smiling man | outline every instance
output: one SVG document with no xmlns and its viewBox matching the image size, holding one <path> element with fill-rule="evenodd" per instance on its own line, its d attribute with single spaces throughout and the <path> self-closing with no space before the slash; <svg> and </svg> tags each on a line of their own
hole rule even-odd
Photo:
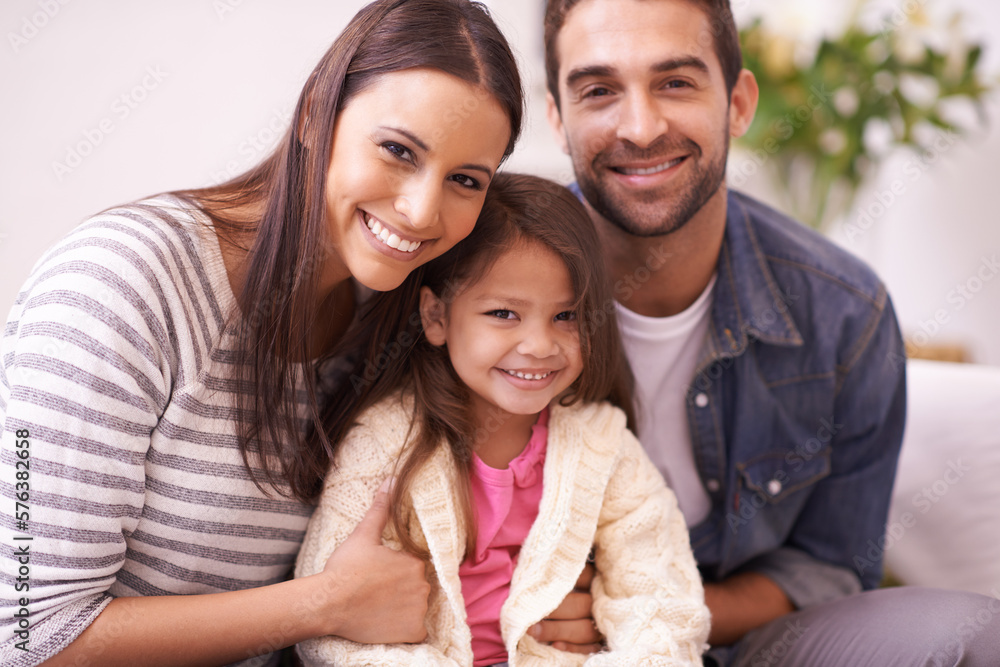
<svg viewBox="0 0 1000 667">
<path fill-rule="evenodd" d="M 744 195 L 727 190 L 725 177 L 729 140 L 746 132 L 755 112 L 759 89 L 751 72 L 743 69 L 737 32 L 727 0 L 549 0 L 545 32 L 550 122 L 574 165 L 578 189 L 601 234 L 615 286 L 618 313 L 637 381 L 640 439 L 677 494 L 687 521 L 713 619 L 708 665 L 777 665 L 1000 664 L 1000 614 L 995 600 L 968 594 L 912 588 L 861 593 L 879 585 L 884 528 L 905 418 L 904 349 L 892 306 L 882 282 L 862 263 L 804 227 Z M 576 621 L 552 621 L 540 627 L 541 639 L 572 638 Z M 977 632 L 960 632 L 964 620 L 988 613 L 991 619 Z M 576 636 L 582 645 L 595 637 L 584 631 Z"/>
</svg>

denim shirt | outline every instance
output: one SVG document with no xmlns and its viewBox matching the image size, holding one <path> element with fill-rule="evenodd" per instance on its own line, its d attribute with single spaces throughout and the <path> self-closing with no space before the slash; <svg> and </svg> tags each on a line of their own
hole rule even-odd
<svg viewBox="0 0 1000 667">
<path fill-rule="evenodd" d="M 730 191 L 725 236 L 720 255 L 709 332 L 686 401 L 696 465 L 713 506 L 708 517 L 691 530 L 691 543 L 705 581 L 718 581 L 738 571 L 756 571 L 770 577 L 799 609 L 880 584 L 885 525 L 904 425 L 905 407 L 905 351 L 892 305 L 883 284 L 866 265 L 811 230 L 744 195 Z"/>
</svg>

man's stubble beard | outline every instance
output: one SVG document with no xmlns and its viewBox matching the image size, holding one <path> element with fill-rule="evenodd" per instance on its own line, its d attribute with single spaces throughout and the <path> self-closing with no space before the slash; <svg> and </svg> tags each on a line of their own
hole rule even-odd
<svg viewBox="0 0 1000 667">
<path fill-rule="evenodd" d="M 576 155 L 571 153 L 578 185 L 586 200 L 595 211 L 610 223 L 630 235 L 645 238 L 668 235 L 677 231 L 689 222 L 719 190 L 725 178 L 729 147 L 728 127 L 724 137 L 725 149 L 717 159 L 702 166 L 697 161 L 703 153 L 699 145 L 685 138 L 685 145 L 691 149 L 689 160 L 695 160 L 695 165 L 685 165 L 694 169 L 690 179 L 672 201 L 663 201 L 661 193 L 657 190 L 630 196 L 628 199 L 612 194 L 610 188 L 603 186 L 595 174 L 608 170 L 598 165 L 601 153 L 582 169 Z"/>
</svg>

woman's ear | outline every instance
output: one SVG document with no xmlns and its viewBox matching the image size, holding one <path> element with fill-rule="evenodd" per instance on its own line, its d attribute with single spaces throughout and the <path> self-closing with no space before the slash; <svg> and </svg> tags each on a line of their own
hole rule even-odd
<svg viewBox="0 0 1000 667">
<path fill-rule="evenodd" d="M 425 336 L 432 345 L 439 346 L 446 344 L 446 321 L 447 315 L 445 303 L 426 285 L 420 288 L 420 311 L 422 324 Z"/>
</svg>

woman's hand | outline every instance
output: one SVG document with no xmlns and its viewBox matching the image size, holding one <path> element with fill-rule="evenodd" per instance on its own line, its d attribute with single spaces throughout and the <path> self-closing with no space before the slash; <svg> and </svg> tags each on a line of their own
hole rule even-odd
<svg viewBox="0 0 1000 667">
<path fill-rule="evenodd" d="M 424 562 L 409 554 L 397 551 L 382 545 L 381 536 L 387 520 L 389 503 L 388 495 L 384 489 L 376 493 L 372 506 L 353 532 L 332 554 L 323 570 L 328 584 L 339 600 L 338 609 L 343 610 L 330 633 L 360 643 L 414 643 L 423 641 L 427 635 L 424 623 L 427 611 L 430 586 L 426 579 Z"/>
<path fill-rule="evenodd" d="M 600 651 L 603 638 L 597 630 L 592 617 L 592 609 L 593 599 L 590 593 L 590 587 L 595 571 L 593 566 L 588 563 L 578 579 L 575 588 L 549 617 L 535 625 L 529 630 L 529 634 L 540 642 L 549 644 L 553 647 L 568 652 L 588 654 Z"/>
</svg>

